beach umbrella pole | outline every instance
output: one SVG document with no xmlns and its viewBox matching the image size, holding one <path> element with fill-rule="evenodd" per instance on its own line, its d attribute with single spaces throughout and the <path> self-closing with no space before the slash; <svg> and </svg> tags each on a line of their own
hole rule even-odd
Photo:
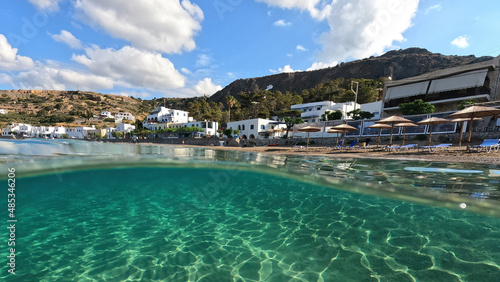
<svg viewBox="0 0 500 282">
<path fill-rule="evenodd" d="M 459 147 L 461 147 L 461 146 L 463 135 L 464 127 L 463 129 L 464 125 L 464 121 L 462 121 L 461 124 L 460 132 Z"/>
<path fill-rule="evenodd" d="M 404 127 L 404 132 L 403 143 L 403 147 L 405 144 L 405 139 L 406 131 L 406 127 Z"/>
<path fill-rule="evenodd" d="M 307 138 L 306 149 L 308 149 L 309 141 L 309 134 L 311 133 L 307 132 Z"/>
<path fill-rule="evenodd" d="M 472 129 L 474 116 L 472 116 L 470 122 L 469 129 L 469 133 L 467 145 L 466 151 L 469 152 L 470 148 L 471 137 L 472 133 Z"/>
<path fill-rule="evenodd" d="M 392 146 L 393 134 L 394 124 L 392 124 L 391 133 L 390 140 L 390 144 L 388 145 Z"/>
<path fill-rule="evenodd" d="M 431 144 L 432 134 L 433 124 L 430 124 L 430 134 L 429 141 L 428 145 L 430 146 Z"/>
<path fill-rule="evenodd" d="M 378 131 L 378 135 L 377 146 L 378 149 L 380 141 L 381 130 L 383 129 L 379 128 Z"/>
</svg>

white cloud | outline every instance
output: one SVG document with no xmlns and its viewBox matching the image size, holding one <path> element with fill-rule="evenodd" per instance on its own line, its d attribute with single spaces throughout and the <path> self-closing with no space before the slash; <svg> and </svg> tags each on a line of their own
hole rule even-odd
<svg viewBox="0 0 500 282">
<path fill-rule="evenodd" d="M 193 73 L 188 69 L 186 68 L 181 68 L 181 71 L 185 74 L 189 75 Z"/>
<path fill-rule="evenodd" d="M 26 70 L 30 69 L 34 67 L 34 63 L 32 59 L 28 57 L 22 56 L 17 54 L 17 49 L 12 47 L 9 43 L 6 37 L 2 34 L 0 34 L 0 70 L 9 71 L 19 71 Z"/>
<path fill-rule="evenodd" d="M 294 70 L 290 65 L 286 65 L 282 68 L 277 69 L 279 70 L 269 69 L 270 72 L 274 74 L 279 73 L 289 73 L 298 72 L 302 70 Z"/>
<path fill-rule="evenodd" d="M 273 23 L 274 26 L 283 27 L 290 26 L 291 24 L 291 22 L 288 22 L 282 19 L 279 20 Z"/>
<path fill-rule="evenodd" d="M 418 7 L 419 0 L 360 0 L 356 1 L 348 0 L 255 0 L 266 3 L 271 6 L 275 6 L 287 9 L 296 9 L 306 11 L 316 20 L 327 20 L 331 30 L 321 35 L 319 41 L 323 47 L 318 56 L 319 62 L 325 63 L 350 59 L 358 59 L 381 54 L 396 41 L 405 41 L 403 34 L 410 26 Z"/>
<path fill-rule="evenodd" d="M 338 62 L 335 61 L 330 63 L 318 62 L 314 62 L 311 67 L 306 70 L 309 71 L 321 69 L 331 67 L 338 65 Z"/>
<path fill-rule="evenodd" d="M 293 54 L 289 53 L 285 56 L 289 57 L 293 57 Z"/>
<path fill-rule="evenodd" d="M 86 55 L 73 55 L 73 60 L 85 66 L 94 74 L 113 78 L 117 84 L 127 87 L 143 87 L 149 89 L 154 89 L 175 88 L 184 87 L 185 83 L 185 77 L 180 74 L 175 68 L 172 62 L 158 53 L 142 51 L 129 46 L 126 46 L 119 50 L 109 49 L 101 49 L 94 45 L 92 48 L 85 48 Z"/>
<path fill-rule="evenodd" d="M 29 0 L 32 4 L 36 6 L 39 10 L 56 11 L 59 9 L 59 4 L 60 0 Z"/>
<path fill-rule="evenodd" d="M 56 64 L 52 63 L 44 64 L 38 61 L 33 69 L 10 76 L 10 83 L 14 88 L 31 89 L 65 90 L 78 88 L 87 90 L 106 89 L 111 89 L 114 85 L 112 79 L 105 77 L 85 73 L 78 71 L 66 69 Z"/>
<path fill-rule="evenodd" d="M 469 38 L 466 36 L 460 36 L 456 38 L 450 43 L 453 45 L 459 48 L 467 48 L 469 45 L 469 41 L 468 43 Z"/>
<path fill-rule="evenodd" d="M 427 14 L 432 11 L 434 10 L 436 11 L 440 11 L 442 8 L 441 4 L 438 4 L 434 5 L 430 7 L 426 10 L 425 14 Z"/>
<path fill-rule="evenodd" d="M 206 78 L 203 80 L 198 82 L 198 83 L 194 88 L 196 92 L 200 95 L 203 95 L 210 96 L 217 92 L 218 91 L 223 89 L 221 85 L 216 85 L 212 82 L 211 78 Z"/>
<path fill-rule="evenodd" d="M 296 48 L 297 50 L 302 51 L 307 51 L 307 49 L 301 45 L 297 45 Z"/>
<path fill-rule="evenodd" d="M 119 92 L 111 93 L 111 95 L 125 96 L 130 97 L 132 96 L 136 98 L 139 97 L 146 98 L 150 98 L 151 96 L 151 94 L 147 92 L 127 92 L 123 91 L 125 92 Z"/>
<path fill-rule="evenodd" d="M 196 66 L 199 67 L 205 67 L 211 65 L 211 64 L 213 61 L 212 57 L 206 54 L 199 54 L 196 62 Z"/>
<path fill-rule="evenodd" d="M 81 49 L 82 47 L 81 41 L 75 37 L 72 33 L 65 30 L 61 30 L 61 33 L 52 35 L 52 37 L 55 41 L 60 42 L 66 44 L 72 48 L 75 49 Z"/>
<path fill-rule="evenodd" d="M 201 22 L 204 17 L 202 10 L 196 5 L 187 0 L 178 1 L 174 0 L 165 1 L 160 0 L 125 1 L 107 0 L 76 0 L 75 7 L 80 12 L 80 16 L 83 20 L 101 28 L 113 36 L 127 40 L 136 48 L 167 53 L 179 53 L 193 50 L 196 46 L 195 42 L 193 38 L 201 28 Z"/>
<path fill-rule="evenodd" d="M 309 11 L 312 16 L 317 19 L 323 19 L 328 12 L 331 8 L 330 5 L 326 4 L 329 1 L 321 0 L 256 0 L 257 2 L 261 2 L 266 3 L 270 6 L 280 7 L 286 9 L 296 9 L 304 11 Z M 333 0 L 334 3 L 338 0 Z"/>
</svg>

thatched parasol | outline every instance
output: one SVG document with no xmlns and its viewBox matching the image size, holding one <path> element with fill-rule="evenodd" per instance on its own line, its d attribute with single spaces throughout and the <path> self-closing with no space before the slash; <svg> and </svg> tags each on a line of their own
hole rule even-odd
<svg viewBox="0 0 500 282">
<path fill-rule="evenodd" d="M 307 138 L 306 149 L 308 148 L 309 142 L 309 136 L 310 132 L 317 132 L 321 131 L 321 129 L 317 127 L 308 126 L 298 129 L 298 131 L 307 132 Z"/>
<path fill-rule="evenodd" d="M 331 127 L 332 130 L 341 130 L 343 131 L 343 135 L 342 144 L 344 144 L 345 136 L 346 132 L 351 131 L 357 131 L 358 129 L 354 127 L 347 124 L 342 124 L 335 126 Z"/>
<path fill-rule="evenodd" d="M 431 144 L 432 133 L 433 125 L 435 124 L 450 123 L 451 121 L 446 119 L 434 117 L 430 117 L 432 118 L 425 119 L 421 121 L 417 122 L 417 124 L 423 124 L 430 125 L 430 133 L 428 145 L 430 146 Z"/>
<path fill-rule="evenodd" d="M 402 143 L 403 147 L 405 144 L 406 128 L 409 127 L 417 127 L 419 126 L 413 123 L 409 123 L 407 122 L 405 123 L 399 123 L 394 125 L 394 127 L 403 127 L 404 129 L 403 145 Z"/>
<path fill-rule="evenodd" d="M 381 130 L 384 129 L 392 128 L 392 126 L 387 124 L 381 124 L 383 123 L 377 124 L 377 123 L 367 127 L 370 128 L 376 128 L 378 129 L 378 133 L 377 146 L 378 147 L 380 142 L 380 138 Z"/>
<path fill-rule="evenodd" d="M 412 123 L 412 121 L 408 119 L 394 115 L 384 119 L 378 121 L 375 123 L 390 124 L 391 126 L 391 131 L 390 142 L 389 146 L 392 146 L 394 124 L 400 123 L 404 123 L 409 122 L 407 123 Z"/>
<path fill-rule="evenodd" d="M 470 120 L 470 124 L 472 125 L 473 118 L 499 115 L 500 113 L 500 109 L 491 107 L 477 106 L 471 106 L 456 112 L 446 117 L 449 118 L 467 118 Z M 469 134 L 467 147 L 467 151 L 469 151 L 472 132 L 472 127 L 471 125 L 469 128 Z"/>
</svg>

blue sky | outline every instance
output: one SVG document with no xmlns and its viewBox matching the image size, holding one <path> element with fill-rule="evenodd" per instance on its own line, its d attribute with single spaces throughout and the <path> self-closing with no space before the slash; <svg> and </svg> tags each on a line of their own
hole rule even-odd
<svg viewBox="0 0 500 282">
<path fill-rule="evenodd" d="M 237 79 L 264 76 L 281 72 L 305 71 L 335 65 L 339 63 L 381 54 L 392 49 L 419 47 L 447 55 L 499 56 L 500 52 L 500 8 L 494 0 L 459 1 L 405 0 L 196 0 L 141 0 L 129 1 L 107 0 L 0 0 L 0 89 L 26 89 L 85 90 L 146 98 L 208 96 Z"/>
</svg>

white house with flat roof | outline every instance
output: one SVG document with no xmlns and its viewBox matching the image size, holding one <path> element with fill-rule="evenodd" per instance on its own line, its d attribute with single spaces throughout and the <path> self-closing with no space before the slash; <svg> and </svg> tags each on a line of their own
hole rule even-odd
<svg viewBox="0 0 500 282">
<path fill-rule="evenodd" d="M 124 132 L 129 133 L 134 130 L 135 130 L 135 125 L 121 123 L 116 125 L 116 131 L 119 132 Z"/>
<path fill-rule="evenodd" d="M 238 121 L 229 122 L 226 127 L 235 130 L 239 130 L 239 137 L 245 139 L 255 139 L 264 138 L 267 132 L 271 136 L 278 136 L 271 132 L 271 130 L 278 129 L 286 129 L 286 125 L 277 121 L 257 118 L 258 119 L 253 119 Z"/>
<path fill-rule="evenodd" d="M 8 112 L 8 111 L 4 109 L 0 109 L 0 114 L 7 114 Z"/>
<path fill-rule="evenodd" d="M 132 121 L 135 121 L 135 117 L 130 113 L 122 112 L 120 112 L 115 115 L 115 122 L 117 123 L 121 123 L 123 120 L 124 119 Z"/>
<path fill-rule="evenodd" d="M 327 112 L 340 110 L 343 114 L 343 119 L 349 119 L 346 113 L 361 107 L 359 104 L 353 102 L 339 103 L 335 103 L 331 101 L 323 101 L 321 102 L 317 102 L 302 104 L 292 105 L 291 108 L 293 110 L 297 110 L 301 111 L 301 117 L 305 122 L 312 123 L 321 121 L 321 116 Z"/>
<path fill-rule="evenodd" d="M 100 113 L 100 117 L 101 116 L 105 118 L 114 118 L 114 116 L 110 113 L 112 112 L 107 111 L 103 111 Z"/>
<path fill-rule="evenodd" d="M 188 112 L 179 110 L 164 108 L 166 107 L 159 107 L 152 111 L 152 115 L 148 115 L 146 119 L 144 120 L 144 124 L 151 123 L 186 123 L 191 121 L 188 115 Z"/>
<path fill-rule="evenodd" d="M 364 104 L 360 104 L 360 107 L 361 111 L 365 111 L 374 114 L 374 119 L 379 119 L 381 115 L 383 105 L 383 101 L 376 101 L 378 102 L 366 103 Z"/>
</svg>

